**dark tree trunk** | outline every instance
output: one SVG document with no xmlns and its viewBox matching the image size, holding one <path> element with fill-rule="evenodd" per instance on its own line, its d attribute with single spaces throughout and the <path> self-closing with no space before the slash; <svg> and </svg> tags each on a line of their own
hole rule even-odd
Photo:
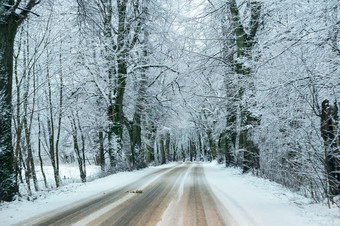
<svg viewBox="0 0 340 226">
<path fill-rule="evenodd" d="M 104 141 L 104 133 L 105 132 L 101 131 L 98 133 L 99 149 L 99 163 L 101 167 L 101 172 L 104 172 L 105 170 L 106 165 L 105 164 L 105 158 Z"/>
<path fill-rule="evenodd" d="M 115 139 L 117 143 L 117 154 L 116 158 L 118 158 L 121 153 L 122 146 L 123 130 L 124 118 L 123 107 L 123 103 L 125 91 L 126 84 L 127 70 L 127 64 L 126 60 L 128 54 L 128 50 L 126 44 L 124 40 L 127 32 L 126 29 L 126 19 L 127 1 L 117 1 L 118 13 L 118 24 L 117 47 L 117 52 L 119 53 L 117 56 L 117 75 L 114 104 L 111 107 L 112 126 L 111 130 L 115 136 Z M 112 161 L 113 157 L 113 153 L 110 153 L 111 167 L 115 164 Z"/>
<path fill-rule="evenodd" d="M 165 146 L 166 152 L 166 157 L 168 162 L 171 161 L 170 148 L 170 133 L 167 133 L 166 136 L 166 142 Z"/>
<path fill-rule="evenodd" d="M 18 26 L 13 17 L 9 17 L 4 23 L 0 21 L 0 93 L 0 201 L 12 201 L 17 190 L 16 176 L 14 164 L 14 157 L 12 145 L 12 134 L 11 130 L 12 124 L 12 86 L 13 64 L 13 49 L 15 36 Z"/>
<path fill-rule="evenodd" d="M 144 160 L 144 157 L 139 155 L 143 155 L 143 151 L 141 149 L 142 145 L 141 136 L 141 118 L 139 110 L 138 112 L 135 112 L 133 123 L 132 133 L 133 137 L 133 151 L 135 156 L 134 157 L 134 164 L 136 164 L 136 162 L 139 166 Z M 138 157 L 138 159 L 135 158 Z M 138 165 L 137 167 L 139 167 Z"/>
<path fill-rule="evenodd" d="M 340 153 L 339 149 L 340 145 L 339 143 L 338 126 L 339 122 L 338 115 L 338 110 L 337 103 L 334 103 L 334 107 L 330 105 L 328 100 L 324 100 L 322 103 L 321 128 L 321 134 L 324 141 L 325 149 L 325 164 L 326 172 L 328 177 L 329 191 L 331 198 L 340 194 Z"/>
<path fill-rule="evenodd" d="M 191 140 L 189 142 L 189 157 L 191 163 L 194 159 L 195 147 L 195 146 L 194 142 Z"/>
<path fill-rule="evenodd" d="M 53 168 L 54 174 L 55 183 L 57 188 L 60 186 L 60 179 L 58 167 L 58 163 L 57 159 L 60 157 L 56 155 L 55 148 L 55 135 L 54 118 L 53 109 L 52 98 L 52 94 L 50 78 L 49 71 L 49 67 L 47 67 L 47 79 L 48 91 L 49 111 L 49 118 L 47 119 L 49 143 L 49 151 L 51 162 Z"/>
<path fill-rule="evenodd" d="M 70 119 L 72 128 L 73 145 L 75 153 L 77 158 L 80 176 L 82 182 L 86 182 L 86 170 L 85 151 L 85 138 L 82 131 L 79 119 L 78 116 L 77 114 L 77 116 L 72 115 L 72 119 Z M 78 134 L 78 130 L 80 134 L 81 144 L 79 143 Z M 75 118 L 76 117 L 78 118 L 78 120 L 75 119 Z"/>
<path fill-rule="evenodd" d="M 209 158 L 208 160 L 210 161 L 216 158 L 216 144 L 212 134 L 212 131 L 208 131 L 207 134 L 209 142 L 210 153 L 209 154 Z"/>
<path fill-rule="evenodd" d="M 232 20 L 234 28 L 235 39 L 237 50 L 237 54 L 236 59 L 233 60 L 234 67 L 234 71 L 239 75 L 245 77 L 249 77 L 251 72 L 250 68 L 242 63 L 237 62 L 237 59 L 245 57 L 249 57 L 252 49 L 255 43 L 255 38 L 259 27 L 260 21 L 261 10 L 262 4 L 258 1 L 250 1 L 249 7 L 250 13 L 250 22 L 247 30 L 245 28 L 242 21 L 237 3 L 235 0 L 229 0 L 229 9 L 232 16 L 231 20 Z M 254 124 L 258 123 L 256 118 L 251 117 L 250 113 L 246 107 L 239 104 L 240 112 L 240 125 L 241 129 L 239 139 L 239 146 L 244 149 L 243 171 L 244 173 L 255 166 L 256 168 L 259 164 L 257 156 L 258 149 L 255 144 L 251 140 L 249 134 L 248 128 L 249 122 L 255 122 Z M 240 87 L 238 91 L 238 95 L 240 100 L 242 100 L 246 87 Z M 230 136 L 232 139 L 234 131 L 230 131 Z M 234 117 L 233 112 L 230 119 L 231 121 Z"/>
<path fill-rule="evenodd" d="M 231 139 L 226 135 L 225 136 L 222 141 L 223 142 L 224 140 L 225 144 L 225 163 L 226 167 L 232 166 L 234 164 L 232 150 L 233 148 Z"/>
<path fill-rule="evenodd" d="M 240 148 L 244 150 L 243 163 L 242 167 L 243 169 L 243 173 L 247 172 L 251 169 L 258 170 L 260 167 L 259 150 L 258 148 L 251 139 L 248 138 L 250 137 L 249 133 L 251 133 L 251 129 L 246 128 L 248 129 L 243 129 L 240 134 Z M 253 117 L 249 115 L 247 115 L 245 124 L 248 125 L 254 125 L 259 123 L 258 119 Z"/>
<path fill-rule="evenodd" d="M 176 156 L 177 158 L 176 154 L 177 152 L 177 148 L 176 144 L 173 144 L 172 148 L 173 150 L 172 157 L 172 161 L 175 162 L 176 160 Z"/>
<path fill-rule="evenodd" d="M 146 162 L 149 163 L 155 160 L 154 151 L 155 153 L 154 147 L 155 137 L 156 129 L 153 123 L 154 122 L 150 122 L 150 125 L 147 125 L 146 134 L 147 142 L 145 146 L 146 152 Z"/>
<path fill-rule="evenodd" d="M 138 156 L 139 152 L 141 148 L 141 133 L 140 120 L 140 116 L 136 110 L 134 116 L 134 117 L 132 122 L 130 122 L 126 119 L 125 118 L 125 123 L 127 130 L 129 134 L 130 140 L 130 151 L 131 153 L 130 158 L 130 162 L 132 165 L 132 167 L 136 167 L 139 168 L 139 164 L 140 164 Z"/>
<path fill-rule="evenodd" d="M 45 188 L 48 188 L 46 177 L 45 173 L 44 172 L 43 166 L 43 162 L 41 154 L 41 132 L 40 117 L 40 113 L 38 113 L 38 153 L 40 164 L 40 168 L 43 176 Z"/>
<path fill-rule="evenodd" d="M 161 159 L 161 164 L 165 164 L 166 163 L 165 150 L 164 140 L 163 135 L 160 140 L 160 145 Z"/>
<path fill-rule="evenodd" d="M 15 12 L 19 5 L 14 5 L 14 0 L 0 0 L 0 76 L 0 164 L 0 200 L 7 201 L 13 200 L 14 196 L 18 189 L 16 179 L 16 174 L 14 164 L 14 157 L 12 143 L 12 134 L 11 130 L 12 124 L 12 87 L 13 65 L 14 42 L 18 27 L 27 16 L 31 9 L 38 3 L 37 0 L 30 0 L 26 2 L 25 10 L 23 10 L 18 14 Z M 7 7 L 7 5 L 11 5 L 14 7 Z"/>
</svg>

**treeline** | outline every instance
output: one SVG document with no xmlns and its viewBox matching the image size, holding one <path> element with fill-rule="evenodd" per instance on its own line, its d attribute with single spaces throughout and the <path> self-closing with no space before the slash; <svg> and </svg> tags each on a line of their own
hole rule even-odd
<svg viewBox="0 0 340 226">
<path fill-rule="evenodd" d="M 42 189 L 58 188 L 64 182 L 59 173 L 64 164 L 78 163 L 81 182 L 87 182 L 87 164 L 95 164 L 101 167 L 102 176 L 123 170 L 141 169 L 150 163 L 159 164 L 182 159 L 171 133 L 172 111 L 175 111 L 171 103 L 177 90 L 179 71 L 175 61 L 168 60 L 179 54 L 172 38 L 175 33 L 171 24 L 176 16 L 171 5 L 158 1 L 143 0 L 113 1 L 109 0 L 93 1 L 82 0 L 80 1 L 27 1 L 30 11 L 22 10 L 26 3 L 18 1 L 0 1 L 0 16 L 9 15 L 2 26 L 7 26 L 0 35 L 13 28 L 12 53 L 3 57 L 12 63 L 6 69 L 4 76 L 7 80 L 1 83 L 2 88 L 6 88 L 6 94 L 0 105 L 6 118 L 1 118 L 1 135 L 0 200 L 10 201 L 17 195 L 21 196 L 20 187 L 26 188 L 29 196 Z M 53 167 L 54 184 L 49 184 L 45 170 L 46 165 Z M 16 12 L 21 10 L 23 15 L 20 24 L 11 24 L 10 20 L 16 20 Z M 12 40 L 0 40 L 5 43 Z"/>
<path fill-rule="evenodd" d="M 15 35 L 0 41 L 14 52 L 0 52 L 1 86 L 0 151 L 0 200 L 12 200 L 20 185 L 28 189 L 30 195 L 42 185 L 48 186 L 43 166 L 52 165 L 54 176 L 54 187 L 59 187 L 63 182 L 59 172 L 62 164 L 77 162 L 81 181 L 87 181 L 86 167 L 90 164 L 98 164 L 103 176 L 117 171 L 143 168 L 149 164 L 163 164 L 170 161 L 206 161 L 217 160 L 227 166 L 238 166 L 245 173 L 250 172 L 277 182 L 319 202 L 327 200 L 330 205 L 340 193 L 339 118 L 338 104 L 339 92 L 339 5 L 337 1 L 315 1 L 303 0 L 298 3 L 292 0 L 276 1 L 211 0 L 200 3 L 193 1 L 127 0 L 123 1 L 100 0 L 53 1 L 28 1 L 31 11 L 23 11 L 19 21 L 15 1 L 0 1 L 0 38 L 7 36 L 10 26 Z M 38 167 L 42 174 L 36 175 Z"/>
<path fill-rule="evenodd" d="M 196 52 L 197 82 L 190 88 L 196 90 L 192 97 L 192 113 L 199 128 L 214 138 L 210 147 L 217 147 L 227 166 L 239 166 L 246 172 L 251 172 L 282 184 L 298 192 L 319 202 L 326 200 L 330 203 L 337 202 L 335 198 L 340 192 L 339 115 L 338 111 L 339 87 L 339 1 L 276 1 L 213 0 L 208 2 L 197 19 L 200 30 L 200 50 Z"/>
</svg>

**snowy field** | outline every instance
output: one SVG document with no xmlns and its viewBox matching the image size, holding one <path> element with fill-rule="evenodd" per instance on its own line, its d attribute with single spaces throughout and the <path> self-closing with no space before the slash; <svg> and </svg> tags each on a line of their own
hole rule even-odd
<svg viewBox="0 0 340 226">
<path fill-rule="evenodd" d="M 207 180 L 218 199 L 223 203 L 225 207 L 238 225 L 266 225 L 270 226 L 291 225 L 340 225 L 340 210 L 336 207 L 329 209 L 326 205 L 318 204 L 313 204 L 311 200 L 295 194 L 275 183 L 248 175 L 241 175 L 240 171 L 236 169 L 229 169 L 215 163 L 203 164 Z M 23 200 L 10 203 L 1 204 L 0 209 L 0 216 L 1 220 L 0 225 L 9 225 L 16 224 L 25 220 L 31 218 L 61 209 L 66 206 L 69 207 L 82 200 L 96 197 L 110 190 L 124 186 L 146 175 L 156 171 L 161 168 L 177 165 L 177 163 L 170 164 L 156 167 L 152 167 L 138 171 L 120 173 L 86 183 L 76 183 L 63 186 L 59 189 L 43 193 L 36 200 L 32 201 Z M 76 180 L 76 172 L 67 175 L 75 175 L 69 180 Z M 61 171 L 72 171 L 72 167 Z M 94 174 L 97 171 L 93 169 Z"/>
</svg>

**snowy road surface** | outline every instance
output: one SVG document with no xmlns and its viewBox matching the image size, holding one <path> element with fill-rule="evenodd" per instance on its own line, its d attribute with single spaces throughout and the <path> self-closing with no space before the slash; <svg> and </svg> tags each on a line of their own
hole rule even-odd
<svg viewBox="0 0 340 226">
<path fill-rule="evenodd" d="M 0 206 L 0 225 L 159 225 L 247 225 L 268 226 L 293 225 L 340 225 L 340 214 L 338 208 L 328 209 L 325 205 L 312 203 L 311 201 L 293 193 L 276 184 L 263 179 L 241 174 L 237 169 L 228 169 L 216 164 L 188 163 L 176 163 L 159 167 L 153 167 L 138 171 L 120 173 L 84 184 L 65 186 L 57 192 L 41 197 L 34 201 L 18 201 Z"/>
<path fill-rule="evenodd" d="M 211 191 L 204 174 L 203 167 L 199 165 L 186 163 L 176 166 L 161 169 L 145 176 L 129 185 L 105 194 L 93 200 L 86 202 L 52 215 L 38 219 L 29 223 L 35 225 L 120 225 L 155 225 L 159 224 L 166 225 L 229 225 L 227 218 L 223 218 L 225 212 L 223 208 Z"/>
</svg>

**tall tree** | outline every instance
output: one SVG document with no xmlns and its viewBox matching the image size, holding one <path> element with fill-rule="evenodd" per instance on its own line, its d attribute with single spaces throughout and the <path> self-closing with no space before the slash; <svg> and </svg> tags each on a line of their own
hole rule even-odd
<svg viewBox="0 0 340 226">
<path fill-rule="evenodd" d="M 247 62 L 247 59 L 250 55 L 252 48 L 254 47 L 256 35 L 259 27 L 260 21 L 259 21 L 261 13 L 261 2 L 253 0 L 249 2 L 250 18 L 249 25 L 244 25 L 240 16 L 239 7 L 236 0 L 229 0 L 229 8 L 231 15 L 231 19 L 233 24 L 233 28 L 235 36 L 236 47 L 237 51 L 236 56 L 234 56 L 234 70 L 241 80 L 245 80 L 250 76 L 251 72 L 249 67 L 243 62 Z M 239 146 L 244 150 L 243 173 L 254 167 L 257 168 L 259 163 L 258 156 L 259 155 L 258 150 L 256 146 L 251 140 L 248 134 L 249 130 L 247 126 L 255 122 L 256 122 L 256 118 L 253 117 L 248 109 L 240 103 L 239 107 L 240 117 L 240 123 Z M 244 93 L 248 87 L 243 87 L 241 86 L 238 91 L 239 95 L 239 99 L 242 100 Z M 236 120 L 237 117 L 231 116 L 228 118 Z M 232 134 L 233 132 L 229 132 Z"/>
<path fill-rule="evenodd" d="M 15 1 L 13 0 L 0 0 L 0 107 L 1 111 L 0 120 L 0 163 L 1 161 L 0 170 L 0 200 L 8 201 L 12 200 L 17 190 L 17 185 L 15 181 L 15 174 L 13 157 L 12 138 L 12 134 L 11 130 L 12 126 L 12 86 L 13 66 L 13 62 L 14 40 L 19 26 L 27 17 L 31 10 L 41 1 L 35 0 L 30 0 L 25 4 L 20 0 Z"/>
<path fill-rule="evenodd" d="M 101 1 L 96 1 L 78 0 L 78 5 L 82 16 L 88 24 L 91 24 L 103 43 L 104 51 L 105 71 L 106 75 L 100 74 L 96 80 L 102 80 L 95 83 L 102 97 L 106 102 L 106 107 L 108 126 L 104 129 L 108 143 L 107 152 L 109 156 L 111 169 L 115 167 L 117 162 L 121 160 L 122 154 L 124 124 L 130 128 L 126 121 L 123 108 L 129 71 L 128 69 L 132 64 L 134 57 L 134 51 L 139 42 L 139 37 L 142 28 L 141 24 L 143 20 L 144 9 L 142 0 L 135 1 L 127 0 L 119 0 L 113 1 L 109 0 Z M 135 122 L 139 121 L 139 115 L 136 115 Z M 136 132 L 140 131 L 135 125 L 134 127 Z M 91 13 L 91 19 L 87 16 Z"/>
</svg>

